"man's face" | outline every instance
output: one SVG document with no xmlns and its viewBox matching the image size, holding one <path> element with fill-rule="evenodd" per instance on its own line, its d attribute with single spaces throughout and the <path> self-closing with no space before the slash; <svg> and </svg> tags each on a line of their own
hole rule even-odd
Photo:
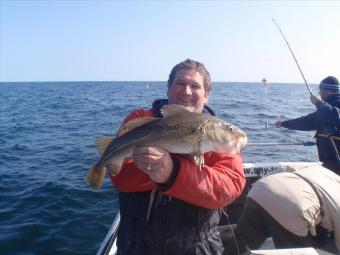
<svg viewBox="0 0 340 255">
<path fill-rule="evenodd" d="M 324 100 L 331 94 L 332 94 L 332 91 L 326 90 L 324 89 L 320 89 L 319 92 L 321 99 Z"/>
<path fill-rule="evenodd" d="M 169 104 L 176 104 L 184 106 L 187 109 L 192 112 L 197 112 L 202 113 L 204 106 L 208 101 L 208 93 L 205 92 L 204 85 L 204 80 L 202 74 L 195 70 L 189 69 L 180 69 L 176 74 L 175 78 L 173 82 L 168 89 L 167 93 Z"/>
</svg>

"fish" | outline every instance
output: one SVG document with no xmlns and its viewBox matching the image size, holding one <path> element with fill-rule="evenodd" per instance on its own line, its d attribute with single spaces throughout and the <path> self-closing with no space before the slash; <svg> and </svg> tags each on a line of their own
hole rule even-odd
<svg viewBox="0 0 340 255">
<path fill-rule="evenodd" d="M 133 119 L 121 127 L 115 138 L 101 137 L 96 139 L 98 153 L 103 156 L 96 162 L 86 174 L 85 179 L 88 184 L 95 190 L 99 189 L 104 181 L 106 170 L 110 171 L 111 175 L 116 175 L 120 170 L 125 159 L 131 158 L 134 148 L 142 146 L 162 148 L 170 153 L 183 154 L 189 154 L 195 164 L 202 168 L 204 164 L 204 159 L 203 154 L 207 152 L 214 151 L 220 153 L 234 154 L 241 150 L 247 143 L 247 137 L 246 133 L 236 126 L 216 117 L 202 113 L 191 112 L 181 105 L 171 104 L 162 106 L 161 111 L 163 118 L 145 117 Z"/>
</svg>

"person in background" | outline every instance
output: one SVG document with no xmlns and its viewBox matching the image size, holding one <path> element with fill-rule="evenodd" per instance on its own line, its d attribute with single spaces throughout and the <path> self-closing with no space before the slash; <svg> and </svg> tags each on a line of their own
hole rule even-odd
<svg viewBox="0 0 340 255">
<path fill-rule="evenodd" d="M 339 156 L 340 144 L 340 101 L 339 82 L 337 78 L 333 76 L 329 76 L 322 80 L 319 86 L 321 101 L 317 96 L 311 95 L 310 100 L 316 107 L 316 111 L 305 116 L 294 119 L 283 121 L 278 121 L 275 123 L 276 127 L 284 127 L 288 129 L 305 131 L 316 130 L 316 136 L 319 158 L 319 159 L 323 164 L 323 166 L 339 174 L 340 174 L 340 160 Z"/>
<path fill-rule="evenodd" d="M 234 232 L 235 236 L 227 236 L 223 238 L 226 249 L 223 254 L 232 255 L 249 254 L 250 249 L 259 249 L 264 242 L 268 237 L 272 237 L 275 247 L 281 249 L 286 248 L 311 247 L 321 248 L 330 241 L 332 245 L 326 245 L 333 249 L 331 252 L 340 251 L 340 198 L 339 194 L 340 188 L 340 176 L 329 170 L 319 165 L 305 167 L 301 167 L 290 172 L 284 172 L 271 175 L 263 178 L 256 182 L 248 194 L 243 211 Z M 334 231 L 334 239 L 328 235 L 329 231 Z"/>
<path fill-rule="evenodd" d="M 139 147 L 134 150 L 132 158 L 124 161 L 121 171 L 115 176 L 111 176 L 114 187 L 119 191 L 119 199 L 121 218 L 117 239 L 118 255 L 126 254 L 147 255 L 158 254 L 221 254 L 223 250 L 221 238 L 216 228 L 219 222 L 223 207 L 227 206 L 239 196 L 245 184 L 245 178 L 240 154 L 231 155 L 212 152 L 204 153 L 204 165 L 201 169 L 184 155 L 171 154 L 161 148 L 151 147 Z M 136 118 L 145 117 L 163 117 L 160 110 L 164 104 L 178 104 L 193 112 L 215 115 L 213 110 L 207 106 L 211 85 L 210 76 L 204 65 L 188 58 L 174 67 L 169 76 L 167 94 L 168 99 L 160 99 L 153 102 L 150 110 L 140 109 L 133 112 L 125 119 L 124 123 Z"/>
</svg>

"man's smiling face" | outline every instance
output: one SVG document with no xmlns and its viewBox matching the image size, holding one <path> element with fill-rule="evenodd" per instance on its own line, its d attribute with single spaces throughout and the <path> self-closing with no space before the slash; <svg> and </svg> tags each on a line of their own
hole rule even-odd
<svg viewBox="0 0 340 255">
<path fill-rule="evenodd" d="M 204 105 L 208 102 L 208 98 L 209 94 L 205 91 L 203 75 L 197 71 L 192 69 L 181 69 L 177 71 L 174 81 L 169 88 L 167 93 L 169 104 L 176 104 L 184 106 L 187 109 L 192 112 L 197 112 L 201 113 L 203 111 Z"/>
</svg>

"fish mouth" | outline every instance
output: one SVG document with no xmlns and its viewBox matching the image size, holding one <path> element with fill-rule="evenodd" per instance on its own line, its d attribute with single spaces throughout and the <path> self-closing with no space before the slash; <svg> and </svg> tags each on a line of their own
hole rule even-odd
<svg viewBox="0 0 340 255">
<path fill-rule="evenodd" d="M 241 137 L 238 141 L 236 146 L 239 150 L 243 149 L 246 145 L 248 140 L 247 137 L 248 136 L 245 136 Z"/>
<path fill-rule="evenodd" d="M 241 137 L 232 141 L 230 145 L 231 149 L 231 151 L 229 153 L 233 154 L 238 152 L 242 150 L 245 146 L 247 142 L 247 136 L 243 136 L 245 137 Z"/>
<path fill-rule="evenodd" d="M 240 150 L 244 148 L 248 141 L 247 134 L 239 128 L 235 126 L 231 125 L 233 126 L 228 127 L 233 131 L 231 131 L 231 135 L 232 139 L 231 140 L 231 144 L 238 150 Z"/>
<path fill-rule="evenodd" d="M 243 133 L 234 139 L 232 139 L 230 145 L 233 149 L 232 148 L 233 153 L 234 153 L 241 150 L 246 146 L 248 139 L 246 134 L 244 133 Z"/>
</svg>

